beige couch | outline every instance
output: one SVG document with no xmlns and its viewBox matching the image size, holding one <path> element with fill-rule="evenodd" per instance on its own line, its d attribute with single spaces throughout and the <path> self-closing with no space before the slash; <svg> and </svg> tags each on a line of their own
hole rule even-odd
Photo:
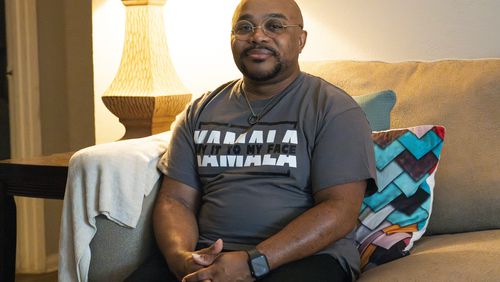
<svg viewBox="0 0 500 282">
<path fill-rule="evenodd" d="M 338 62 L 326 61 L 303 64 L 303 70 L 320 76 L 344 89 L 352 95 L 361 95 L 387 89 L 395 90 L 397 97 L 397 102 L 392 113 L 391 128 L 397 128 L 428 124 L 441 124 L 447 128 L 445 144 L 437 174 L 433 210 L 426 236 L 418 241 L 408 256 L 377 267 L 362 274 L 360 281 L 500 281 L 500 110 L 500 60 L 489 60 L 387 63 L 377 62 Z M 124 229 L 102 218 L 97 221 L 98 231 L 91 244 L 92 254 L 89 277 L 91 281 L 119 281 L 144 258 L 153 246 L 150 218 L 151 207 L 154 197 L 154 193 L 146 199 L 138 229 Z"/>
<path fill-rule="evenodd" d="M 396 92 L 397 102 L 391 115 L 391 129 L 426 124 L 441 124 L 447 128 L 442 158 L 437 171 L 433 209 L 427 233 L 413 248 L 411 255 L 377 267 L 362 274 L 360 281 L 413 281 L 500 281 L 500 109 L 500 60 L 483 60 L 457 61 L 385 63 L 377 62 L 322 62 L 305 64 L 303 69 L 320 76 L 344 89 L 353 96 L 390 88 Z"/>
</svg>

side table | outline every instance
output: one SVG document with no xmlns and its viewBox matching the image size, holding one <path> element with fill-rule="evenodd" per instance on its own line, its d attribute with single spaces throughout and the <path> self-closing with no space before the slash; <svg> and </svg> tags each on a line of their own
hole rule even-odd
<svg viewBox="0 0 500 282">
<path fill-rule="evenodd" d="M 16 239 L 16 208 L 14 200 L 14 196 L 19 196 L 52 199 L 63 199 L 64 196 L 69 160 L 74 152 L 26 159 L 8 160 L 0 161 L 0 281 L 15 281 Z"/>
</svg>

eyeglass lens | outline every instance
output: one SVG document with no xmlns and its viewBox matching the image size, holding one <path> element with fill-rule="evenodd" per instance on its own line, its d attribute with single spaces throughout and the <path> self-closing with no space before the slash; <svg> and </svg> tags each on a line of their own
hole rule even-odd
<svg viewBox="0 0 500 282">
<path fill-rule="evenodd" d="M 266 35 L 270 37 L 275 37 L 285 32 L 287 26 L 280 20 L 271 18 L 264 21 L 260 26 L 256 26 L 250 22 L 246 20 L 239 21 L 234 27 L 233 30 L 234 35 L 239 39 L 246 39 L 254 33 L 256 28 L 261 28 Z"/>
</svg>

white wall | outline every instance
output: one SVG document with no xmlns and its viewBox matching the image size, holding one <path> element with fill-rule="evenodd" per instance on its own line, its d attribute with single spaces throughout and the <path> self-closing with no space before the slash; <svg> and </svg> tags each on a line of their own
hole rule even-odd
<svg viewBox="0 0 500 282">
<path fill-rule="evenodd" d="M 309 33 L 308 43 L 302 55 L 301 60 L 342 59 L 395 61 L 414 60 L 435 60 L 449 58 L 469 59 L 491 57 L 500 57 L 500 38 L 498 30 L 500 26 L 500 0 L 423 0 L 419 1 L 399 0 L 354 0 L 350 1 L 334 0 L 297 0 L 304 14 L 306 29 Z M 168 0 L 166 5 L 165 20 L 170 52 L 179 75 L 195 97 L 227 80 L 237 78 L 239 74 L 233 63 L 229 45 L 229 36 L 232 11 L 239 0 Z M 121 137 L 123 129 L 116 119 L 102 104 L 100 97 L 112 80 L 118 67 L 123 43 L 124 25 L 124 8 L 120 1 L 112 0 L 93 0 L 94 80 L 96 115 L 96 143 L 112 141 Z M 199 31 L 201 25 L 203 30 Z"/>
<path fill-rule="evenodd" d="M 346 59 L 394 61 L 415 60 L 434 60 L 448 58 L 471 58 L 500 57 L 500 0 L 422 0 L 418 1 L 400 0 L 374 0 L 370 1 L 358 0 L 345 1 L 337 0 L 308 1 L 300 0 L 310 35 L 309 48 L 302 58 L 319 59 L 326 56 L 336 59 Z"/>
</svg>

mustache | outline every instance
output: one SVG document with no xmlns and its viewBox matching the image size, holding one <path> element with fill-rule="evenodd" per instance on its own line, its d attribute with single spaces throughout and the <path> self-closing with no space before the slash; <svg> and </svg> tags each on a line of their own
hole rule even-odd
<svg viewBox="0 0 500 282">
<path fill-rule="evenodd" d="M 271 52 L 273 56 L 277 56 L 278 55 L 278 51 L 271 47 L 260 45 L 254 45 L 244 49 L 242 53 L 244 55 L 248 55 L 248 54 L 251 50 L 260 49 L 265 49 Z"/>
</svg>

